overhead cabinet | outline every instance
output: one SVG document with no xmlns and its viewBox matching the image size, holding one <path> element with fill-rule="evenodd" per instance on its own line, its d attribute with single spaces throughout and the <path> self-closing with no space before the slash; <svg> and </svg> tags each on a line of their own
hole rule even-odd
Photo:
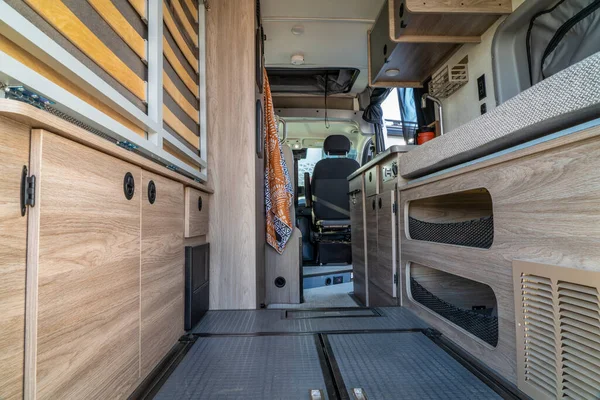
<svg viewBox="0 0 600 400">
<path fill-rule="evenodd" d="M 386 0 L 369 36 L 369 79 L 372 86 L 420 87 L 423 81 L 435 71 L 462 43 L 480 43 L 482 34 L 502 15 L 512 13 L 512 2 L 508 0 L 425 0 Z"/>
</svg>

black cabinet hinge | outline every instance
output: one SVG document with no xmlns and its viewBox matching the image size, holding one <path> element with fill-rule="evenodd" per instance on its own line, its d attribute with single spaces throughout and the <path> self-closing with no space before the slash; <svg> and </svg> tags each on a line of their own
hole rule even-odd
<svg viewBox="0 0 600 400">
<path fill-rule="evenodd" d="M 398 283 L 398 275 L 396 274 L 395 273 L 393 279 L 394 285 L 397 285 Z"/>
<path fill-rule="evenodd" d="M 33 175 L 28 177 L 28 170 L 26 166 L 24 166 L 22 171 L 21 186 L 21 215 L 25 217 L 27 206 L 34 207 L 35 203 L 36 177 Z"/>
</svg>

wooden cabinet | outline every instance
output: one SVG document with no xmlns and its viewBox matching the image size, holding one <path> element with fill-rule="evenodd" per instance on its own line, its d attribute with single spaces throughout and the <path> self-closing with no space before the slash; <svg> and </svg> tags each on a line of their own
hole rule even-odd
<svg viewBox="0 0 600 400">
<path fill-rule="evenodd" d="M 185 255 L 183 239 L 184 209 L 182 205 L 184 201 L 184 188 L 182 184 L 142 170 L 141 244 L 141 377 L 145 377 L 168 352 L 184 332 L 184 269 Z"/>
<path fill-rule="evenodd" d="M 189 187 L 186 187 L 185 192 L 185 238 L 207 235 L 208 232 L 209 224 L 208 214 L 209 210 L 209 201 L 208 197 L 205 193 Z"/>
<path fill-rule="evenodd" d="M 0 399 L 21 399 L 23 395 L 24 341 L 26 252 L 27 236 L 27 217 L 21 215 L 20 197 L 21 193 L 21 178 L 24 166 L 29 166 L 29 151 L 30 131 L 28 127 L 0 117 L 0 283 Z"/>
<path fill-rule="evenodd" d="M 361 301 L 363 305 L 367 305 L 367 273 L 365 259 L 365 237 L 364 208 L 363 193 L 362 190 L 350 197 L 351 228 L 352 248 L 352 257 L 353 277 L 354 295 Z"/>
<path fill-rule="evenodd" d="M 397 251 L 396 226 L 394 207 L 395 201 L 395 191 L 388 191 L 381 194 L 367 198 L 366 218 L 367 242 L 368 295 L 368 306 L 377 306 L 397 305 L 396 294 L 397 283 L 395 282 Z"/>
<path fill-rule="evenodd" d="M 140 323 L 140 206 L 142 199 L 142 172 L 140 168 L 43 130 L 32 130 L 32 173 L 36 175 L 40 194 L 35 208 L 39 214 L 38 231 L 28 233 L 39 242 L 29 242 L 35 257 L 28 261 L 28 266 L 38 278 L 37 285 L 29 288 L 37 291 L 37 333 L 29 347 L 34 361 L 30 368 L 29 388 L 32 380 L 36 381 L 35 391 L 38 399 L 77 398 L 124 398 L 130 394 L 139 379 Z M 136 186 L 130 200 L 124 194 L 124 176 L 130 174 Z"/>
</svg>

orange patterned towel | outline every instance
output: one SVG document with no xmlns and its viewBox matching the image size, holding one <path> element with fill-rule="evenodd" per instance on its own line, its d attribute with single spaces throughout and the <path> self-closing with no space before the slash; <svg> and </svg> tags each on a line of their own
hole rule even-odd
<svg viewBox="0 0 600 400">
<path fill-rule="evenodd" d="M 279 140 L 271 92 L 266 69 L 263 69 L 265 105 L 264 109 L 265 133 L 265 193 L 267 242 L 281 255 L 293 231 L 292 220 L 290 213 L 290 209 L 293 199 L 293 188 L 286 163 L 284 158 Z"/>
</svg>

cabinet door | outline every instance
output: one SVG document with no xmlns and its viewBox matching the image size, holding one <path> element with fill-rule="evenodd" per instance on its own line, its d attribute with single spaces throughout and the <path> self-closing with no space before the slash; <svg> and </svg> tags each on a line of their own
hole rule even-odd
<svg viewBox="0 0 600 400">
<path fill-rule="evenodd" d="M 209 199 L 207 194 L 192 188 L 186 186 L 185 191 L 185 238 L 207 235 L 209 228 Z"/>
<path fill-rule="evenodd" d="M 361 192 L 350 198 L 351 228 L 352 256 L 354 295 L 364 304 L 366 304 L 367 293 L 365 259 L 365 225 L 363 213 L 363 193 Z"/>
<path fill-rule="evenodd" d="M 367 198 L 366 203 L 366 216 L 367 246 L 367 273 L 368 287 L 367 292 L 368 294 L 366 306 L 372 306 L 374 297 L 373 298 L 371 279 L 371 273 L 373 269 L 377 270 L 378 256 L 378 229 L 377 206 L 377 196 L 372 196 Z"/>
<path fill-rule="evenodd" d="M 184 190 L 183 185 L 143 170 L 141 190 L 142 199 L 141 262 L 141 374 L 144 378 L 168 352 L 184 332 L 184 282 L 185 254 L 183 238 L 184 212 Z M 150 181 L 155 189 L 154 203 L 151 203 Z"/>
<path fill-rule="evenodd" d="M 23 395 L 25 286 L 27 217 L 21 215 L 20 194 L 23 167 L 29 165 L 29 147 L 30 133 L 29 128 L 0 117 L 0 267 L 0 399 L 21 399 Z"/>
<path fill-rule="evenodd" d="M 141 169 L 74 142 L 42 130 L 32 130 L 32 167 L 36 156 L 37 171 L 40 196 L 37 204 L 39 215 L 39 255 L 28 264 L 28 268 L 37 268 L 38 279 L 37 358 L 37 399 L 108 399 L 125 398 L 132 392 L 139 378 L 140 233 L 140 214 L 142 183 Z M 135 184 L 134 196 L 128 200 L 124 193 L 124 177 L 130 172 Z"/>
<path fill-rule="evenodd" d="M 377 262 L 373 267 L 369 266 L 370 295 L 372 305 L 378 306 L 391 305 L 396 305 L 394 277 L 396 270 L 395 266 L 396 262 L 396 223 L 393 208 L 395 191 L 390 191 L 377 196 L 377 218 L 378 222 L 377 256 Z"/>
</svg>

